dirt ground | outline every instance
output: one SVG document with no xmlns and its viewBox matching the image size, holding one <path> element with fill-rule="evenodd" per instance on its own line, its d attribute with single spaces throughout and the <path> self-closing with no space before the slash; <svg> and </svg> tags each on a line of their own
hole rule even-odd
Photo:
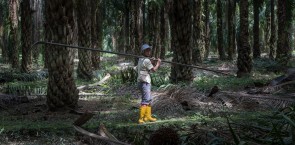
<svg viewBox="0 0 295 145">
<path fill-rule="evenodd" d="M 118 137 L 122 141 L 138 144 L 135 139 L 125 138 L 132 136 L 137 130 L 133 128 L 139 128 L 143 127 L 137 124 L 138 108 L 140 100 L 140 94 L 137 88 L 136 84 L 122 84 L 110 89 L 108 93 L 102 91 L 96 90 L 95 94 L 87 94 L 87 92 L 94 92 L 90 90 L 81 91 L 78 107 L 75 111 L 69 110 L 58 112 L 49 112 L 46 105 L 46 95 L 40 95 L 22 96 L 22 97 L 4 94 L 0 94 L 1 103 L 0 104 L 0 135 L 3 134 L 0 138 L 0 144 L 91 144 L 98 143 L 78 133 L 74 130 L 72 123 L 82 115 L 76 112 L 95 112 L 94 117 L 86 123 L 84 127 L 91 132 L 98 134 L 97 131 L 100 124 L 105 124 L 111 133 Z M 232 114 L 240 112 L 260 112 L 267 111 L 278 108 L 282 108 L 295 103 L 295 94 L 291 92 L 277 95 L 264 91 L 268 88 L 264 86 L 259 86 L 242 87 L 243 89 L 233 91 L 221 89 L 210 97 L 207 97 L 211 90 L 201 91 L 191 85 L 183 87 L 178 85 L 172 85 L 163 89 L 153 89 L 154 102 L 152 102 L 154 115 L 159 119 L 157 124 L 152 125 L 148 123 L 145 127 L 151 133 L 160 126 L 164 126 L 172 122 L 176 122 L 182 124 L 188 123 L 195 125 L 197 119 L 191 118 L 196 116 L 223 117 L 229 113 Z M 232 74 L 236 71 L 234 65 L 230 63 L 224 63 L 214 67 Z M 201 73 L 208 75 L 215 75 L 210 72 L 202 71 Z M 122 130 L 130 133 L 130 136 L 122 134 Z M 211 126 L 207 131 L 212 130 L 215 126 Z M 195 71 L 196 76 L 200 74 L 200 72 Z M 205 127 L 202 124 L 200 128 Z"/>
</svg>

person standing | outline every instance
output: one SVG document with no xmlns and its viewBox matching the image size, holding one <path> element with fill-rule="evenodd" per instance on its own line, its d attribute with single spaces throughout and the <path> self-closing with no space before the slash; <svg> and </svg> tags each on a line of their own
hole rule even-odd
<svg viewBox="0 0 295 145">
<path fill-rule="evenodd" d="M 151 80 L 150 73 L 155 72 L 157 71 L 160 66 L 161 62 L 161 59 L 154 59 L 151 61 L 150 59 L 152 47 L 147 44 L 143 44 L 141 48 L 141 52 L 144 57 L 139 59 L 138 64 L 136 67 L 136 70 L 138 74 L 137 83 L 138 81 L 138 86 L 141 92 L 141 103 L 139 111 L 139 118 L 138 123 L 141 124 L 148 121 L 153 122 L 154 122 L 158 119 L 152 117 L 151 112 L 152 107 L 151 106 L 151 102 L 153 97 L 151 95 Z M 152 62 L 152 61 L 156 61 L 155 63 L 155 67 Z"/>
</svg>

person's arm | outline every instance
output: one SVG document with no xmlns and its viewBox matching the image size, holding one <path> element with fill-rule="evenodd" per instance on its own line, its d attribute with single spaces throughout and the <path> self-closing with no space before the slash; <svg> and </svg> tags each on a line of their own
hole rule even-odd
<svg viewBox="0 0 295 145">
<path fill-rule="evenodd" d="M 159 67 L 161 63 L 161 59 L 159 58 L 158 57 L 156 65 L 151 69 L 152 72 L 156 72 Z"/>
</svg>

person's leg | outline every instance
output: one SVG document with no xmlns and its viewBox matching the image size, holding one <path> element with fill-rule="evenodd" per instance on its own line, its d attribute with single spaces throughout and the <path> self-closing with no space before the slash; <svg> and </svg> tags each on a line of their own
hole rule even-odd
<svg viewBox="0 0 295 145">
<path fill-rule="evenodd" d="M 149 94 L 150 91 L 147 90 L 149 89 L 147 85 L 146 84 L 148 83 L 141 82 L 137 84 L 139 85 L 138 86 L 141 92 L 142 97 L 141 98 L 141 105 L 139 109 L 139 118 L 138 123 L 141 124 L 145 122 L 144 119 L 146 117 L 147 111 L 147 107 L 149 103 L 150 98 L 148 94 Z"/>
<path fill-rule="evenodd" d="M 158 119 L 152 117 L 152 109 L 151 105 L 148 105 L 146 109 L 146 115 L 144 119 L 144 121 L 149 121 L 154 122 Z"/>
<path fill-rule="evenodd" d="M 147 83 L 140 83 L 140 88 L 142 95 L 142 99 L 141 104 L 144 105 L 148 105 L 150 104 L 152 100 L 151 91 L 151 84 Z"/>
<path fill-rule="evenodd" d="M 144 83 L 142 86 L 143 93 L 142 104 L 146 105 L 146 114 L 144 118 L 144 121 L 149 121 L 153 122 L 157 120 L 156 118 L 151 117 L 152 112 L 151 109 L 152 111 L 151 107 L 152 109 L 151 104 L 152 99 L 151 92 L 151 84 L 149 83 Z"/>
</svg>

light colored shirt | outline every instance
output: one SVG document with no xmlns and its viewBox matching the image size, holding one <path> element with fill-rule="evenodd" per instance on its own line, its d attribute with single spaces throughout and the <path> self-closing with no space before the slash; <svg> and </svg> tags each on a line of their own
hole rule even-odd
<svg viewBox="0 0 295 145">
<path fill-rule="evenodd" d="M 138 64 L 136 68 L 138 75 L 137 81 L 140 82 L 144 82 L 151 83 L 150 70 L 154 67 L 151 62 L 150 59 L 146 58 L 139 58 Z"/>
</svg>

